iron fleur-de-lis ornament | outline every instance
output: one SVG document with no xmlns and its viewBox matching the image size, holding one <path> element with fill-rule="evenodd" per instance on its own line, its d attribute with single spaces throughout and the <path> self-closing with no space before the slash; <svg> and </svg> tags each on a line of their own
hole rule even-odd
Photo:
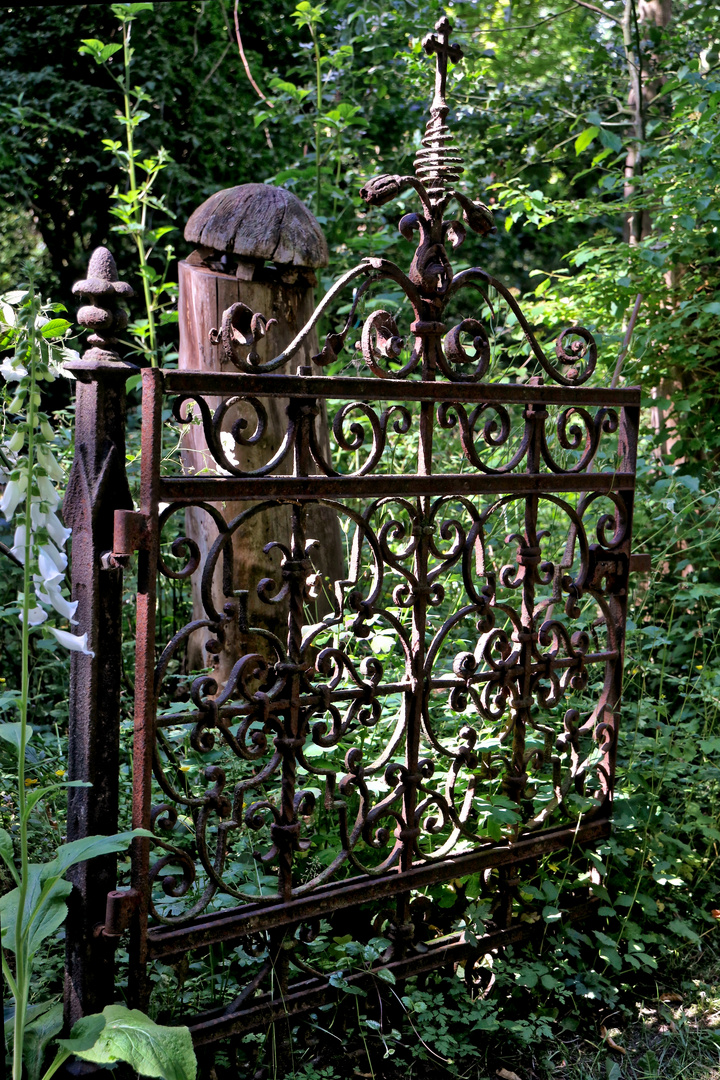
<svg viewBox="0 0 720 1080">
<path fill-rule="evenodd" d="M 464 222 L 482 237 L 496 231 L 492 213 L 485 204 L 470 199 L 455 187 L 463 171 L 463 163 L 446 122 L 449 110 L 446 99 L 448 62 L 457 63 L 464 57 L 460 45 L 450 42 L 451 27 L 447 18 L 443 17 L 436 24 L 434 34 L 427 35 L 422 42 L 425 52 L 436 57 L 435 91 L 421 148 L 414 162 L 416 176 L 384 174 L 374 178 L 361 189 L 360 195 L 369 205 L 382 206 L 409 188 L 417 190 L 423 209 L 423 214 L 412 213 L 405 215 L 399 223 L 399 230 L 409 241 L 415 229 L 420 230 L 420 242 L 408 276 L 424 293 L 436 292 L 440 298 L 446 293 L 452 281 L 453 274 L 445 250 L 446 239 L 455 249 L 464 241 L 466 233 L 464 225 L 458 219 L 444 220 L 445 211 L 453 199 L 461 208 Z"/>
</svg>

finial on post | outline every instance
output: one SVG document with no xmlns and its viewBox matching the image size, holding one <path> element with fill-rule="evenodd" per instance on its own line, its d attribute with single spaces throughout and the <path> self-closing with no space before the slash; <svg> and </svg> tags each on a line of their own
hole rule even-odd
<svg viewBox="0 0 720 1080">
<path fill-rule="evenodd" d="M 427 251 L 441 247 L 448 236 L 455 247 L 462 243 L 466 231 L 459 222 L 445 220 L 444 213 L 453 200 L 460 206 L 464 222 L 481 237 L 496 231 L 492 211 L 480 201 L 473 201 L 457 188 L 464 164 L 446 121 L 449 111 L 446 98 L 448 62 L 457 63 L 463 58 L 463 51 L 458 44 L 450 42 L 451 25 L 445 16 L 435 24 L 435 31 L 422 40 L 427 55 L 436 57 L 435 87 L 428 120 L 420 149 L 414 161 L 415 176 L 384 174 L 370 179 L 361 190 L 360 195 L 369 205 L 382 206 L 409 188 L 414 188 L 419 195 L 423 211 L 422 216 L 406 214 L 400 224 L 400 230 L 406 238 L 418 224 L 426 231 L 420 245 Z M 449 283 L 446 273 L 433 273 L 439 290 L 445 291 Z M 425 288 L 430 281 L 421 274 L 411 272 L 411 280 Z M 433 255 L 431 262 L 434 267 L 444 262 Z"/>
<path fill-rule="evenodd" d="M 117 307 L 117 301 L 121 298 L 130 298 L 135 292 L 129 284 L 119 281 L 115 261 L 110 251 L 102 245 L 93 252 L 88 265 L 87 278 L 73 284 L 72 294 L 88 298 L 91 302 L 82 306 L 77 313 L 77 323 L 91 331 L 86 343 L 91 346 L 83 355 L 82 362 L 120 363 L 121 357 L 114 347 L 119 343 L 115 332 L 121 332 L 127 327 L 128 317 L 125 311 Z"/>
</svg>

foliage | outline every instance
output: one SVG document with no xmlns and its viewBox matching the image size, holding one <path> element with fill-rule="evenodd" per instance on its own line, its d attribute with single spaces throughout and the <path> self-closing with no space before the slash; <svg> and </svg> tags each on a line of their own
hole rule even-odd
<svg viewBox="0 0 720 1080">
<path fill-rule="evenodd" d="M 499 227 L 497 241 L 468 241 L 462 255 L 509 279 L 534 323 L 548 335 L 558 323 L 578 321 L 598 333 L 603 382 L 611 376 L 635 297 L 644 297 L 622 377 L 647 392 L 634 546 L 653 554 L 653 576 L 635 585 L 626 650 L 626 686 L 614 835 L 587 860 L 577 852 L 546 859 L 521 886 L 536 933 L 529 948 L 486 958 L 470 1005 L 461 980 L 432 978 L 399 988 L 376 977 L 356 982 L 382 954 L 382 937 L 362 942 L 324 928 L 313 946 L 313 963 L 333 976 L 339 1001 L 313 1017 L 314 1031 L 330 1029 L 337 1011 L 363 1071 L 480 1076 L 520 1060 L 549 1075 L 561 1074 L 549 1048 L 539 1064 L 535 1044 L 566 1049 L 577 1032 L 597 1041 L 597 1019 L 611 1010 L 619 1027 L 629 1023 L 639 1001 L 669 1017 L 658 991 L 671 986 L 690 996 L 711 958 L 717 921 L 719 631 L 717 430 L 718 316 L 718 81 L 709 6 L 678 0 L 669 29 L 646 27 L 641 45 L 646 69 L 660 70 L 659 93 L 647 109 L 641 168 L 628 195 L 623 178 L 628 146 L 636 142 L 627 105 L 628 79 L 620 26 L 573 2 L 553 8 L 536 0 L 454 4 L 451 14 L 468 57 L 451 72 L 455 130 L 468 166 L 463 181 L 472 197 L 489 190 Z M 428 104 L 428 73 L 420 42 L 441 8 L 349 0 L 325 7 L 304 2 L 266 5 L 242 32 L 253 70 L 271 103 L 258 100 L 241 73 L 225 4 L 121 5 L 83 15 L 46 9 L 39 29 L 19 7 L 8 16 L 0 169 L 6 205 L 15 189 L 21 197 L 3 217 L 5 259 L 44 238 L 38 273 L 53 273 L 64 289 L 83 272 L 84 249 L 106 239 L 114 209 L 129 250 L 117 252 L 121 268 L 143 249 L 145 285 L 166 287 L 162 270 L 154 279 L 147 268 L 147 250 L 162 237 L 152 214 L 169 210 L 182 222 L 194 206 L 218 187 L 271 176 L 309 202 L 329 235 L 332 278 L 361 255 L 383 252 L 406 266 L 410 249 L 394 230 L 397 208 L 367 211 L 356 192 L 368 174 L 409 171 Z M 224 983 L 209 958 L 155 972 L 157 1015 L 169 1019 L 207 992 L 232 1000 L 253 959 L 237 953 Z M 297 1076 L 346 1075 L 329 1052 L 296 1045 Z M 174 708 L 180 723 L 166 733 L 189 770 L 200 768 L 181 723 L 186 687 L 179 671 Z M 470 882 L 464 886 L 470 905 L 455 923 L 479 941 L 488 918 Z M 115 162 L 98 150 L 112 124 L 117 83 L 122 86 L 127 144 L 106 140 Z M 656 1043 L 637 1054 L 638 1075 L 675 1076 Z M 36 659 L 50 699 L 58 709 L 58 653 L 40 649 Z M 596 917 L 579 927 L 562 918 L 591 885 L 599 901 Z M 647 209 L 653 230 L 635 246 L 624 242 L 624 215 Z M 40 764 L 56 765 L 57 740 L 51 731 L 34 734 Z M 143 42 L 131 51 L 127 10 L 145 8 Z M 161 619 L 169 627 L 186 601 L 174 592 L 161 598 Z M 618 1078 L 622 1059 L 600 1045 L 602 1076 Z M 507 827 L 507 807 L 487 807 L 488 836 Z M 52 837 L 34 815 L 35 843 L 49 847 Z M 392 655 L 393 637 L 376 635 L 376 655 Z M 141 123 L 146 146 L 167 148 L 139 152 L 131 139 Z M 603 0 L 610 16 L 622 17 L 621 0 Z M 145 178 L 123 187 L 133 162 Z M 251 852 L 237 874 L 256 875 Z M 593 1061 L 578 1067 L 577 1076 L 598 1075 Z M 701 1054 L 718 1059 L 711 1032 Z M 35 48 L 45 51 L 47 63 L 36 72 Z M 76 54 L 81 39 L 97 66 Z"/>
<path fill-rule="evenodd" d="M 161 172 L 168 164 L 168 155 L 162 146 L 157 154 L 146 156 L 134 145 L 137 127 L 151 115 L 142 108 L 152 104 L 149 95 L 139 87 L 131 87 L 131 68 L 134 50 L 130 46 L 133 23 L 140 13 L 154 9 L 151 3 L 112 4 L 112 11 L 120 21 L 123 45 L 116 43 L 104 44 L 96 39 L 85 39 L 79 51 L 91 55 L 98 65 L 105 64 L 117 51 L 122 50 L 123 64 L 121 75 L 117 75 L 108 64 L 108 70 L 122 93 L 124 110 L 119 118 L 125 128 L 126 149 L 119 140 L 104 139 L 103 144 L 113 155 L 128 181 L 128 188 L 123 193 L 116 187 L 113 193 L 114 205 L 110 212 L 122 223 L 113 227 L 113 231 L 130 237 L 136 245 L 139 271 L 142 282 L 146 321 L 135 322 L 131 328 L 142 354 L 153 367 L 159 363 L 159 348 L 156 321 L 166 325 L 177 322 L 177 284 L 165 280 L 174 255 L 173 245 L 166 245 L 162 254 L 162 266 L 159 271 L 149 261 L 160 240 L 175 230 L 169 225 L 150 226 L 149 216 L 154 211 L 168 215 L 164 196 L 157 197 L 152 190 Z"/>
<path fill-rule="evenodd" d="M 85 632 L 82 636 L 47 624 L 48 608 L 73 624 L 78 601 L 70 602 L 62 595 L 62 578 L 68 560 L 63 550 L 69 535 L 57 516 L 59 496 L 54 483 L 64 478 L 52 451 L 54 436 L 48 415 L 41 411 L 41 383 L 52 381 L 70 355 L 62 340 L 70 325 L 65 319 L 46 317 L 54 308 L 40 304 L 31 278 L 30 287 L 3 295 L 0 350 L 13 350 L 0 367 L 6 383 L 13 386 L 14 395 L 4 409 L 5 428 L 0 456 L 6 471 L 4 491 L 0 509 L 7 520 L 18 518 L 13 547 L 6 554 L 23 568 L 23 591 L 18 601 L 21 630 L 20 690 L 13 696 L 20 720 L 0 723 L 0 739 L 13 747 L 17 760 L 17 857 L 13 835 L 0 828 L 0 856 L 15 886 L 0 896 L 3 975 L 14 1001 L 12 1080 L 21 1080 L 26 1067 L 33 1077 L 39 1075 L 46 1043 L 58 1029 L 57 1010 L 29 1009 L 36 955 L 41 946 L 58 931 L 66 916 L 66 900 L 73 888 L 65 876 L 72 867 L 96 857 L 124 851 L 136 835 L 148 835 L 141 830 L 109 836 L 91 836 L 59 845 L 47 863 L 30 860 L 29 822 L 43 798 L 84 782 L 58 779 L 39 787 L 27 775 L 28 745 L 34 733 L 29 721 L 31 703 L 30 638 L 48 630 L 62 647 L 92 656 Z M 168 1080 L 195 1080 L 195 1061 L 188 1029 L 162 1030 L 141 1014 L 114 1005 L 101 1016 L 82 1018 L 44 1076 L 47 1080 L 73 1052 L 101 1064 L 128 1060 L 142 1075 L 163 1076 Z"/>
</svg>

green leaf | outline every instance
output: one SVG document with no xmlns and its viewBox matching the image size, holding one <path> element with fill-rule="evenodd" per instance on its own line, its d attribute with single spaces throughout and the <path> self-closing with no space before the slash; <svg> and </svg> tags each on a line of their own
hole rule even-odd
<svg viewBox="0 0 720 1080">
<path fill-rule="evenodd" d="M 674 919 L 668 923 L 668 928 L 678 935 L 692 942 L 700 942 L 700 936 L 684 921 L 678 919 Z"/>
<path fill-rule="evenodd" d="M 575 141 L 575 149 L 576 155 L 578 155 L 589 146 L 599 133 L 600 129 L 596 126 L 591 127 L 586 129 L 578 135 Z"/>
<path fill-rule="evenodd" d="M 138 1010 L 130 1010 L 121 1005 L 109 1005 L 103 1011 L 104 1025 L 93 1045 L 86 1049 L 72 1051 L 84 1060 L 103 1065 L 124 1061 L 141 1075 L 169 1080 L 196 1080 L 197 1064 L 189 1029 L 185 1027 L 165 1027 L 158 1025 Z"/>
<path fill-rule="evenodd" d="M 94 1047 L 101 1033 L 106 1026 L 106 1017 L 102 1014 L 91 1014 L 81 1018 L 74 1024 L 69 1038 L 57 1040 L 59 1046 L 70 1053 L 79 1054 Z"/>
<path fill-rule="evenodd" d="M 126 850 L 133 838 L 140 836 L 152 837 L 153 834 L 146 830 L 135 830 L 109 836 L 93 836 L 70 842 L 58 848 L 55 859 L 45 865 L 42 869 L 42 877 L 44 881 L 56 876 L 59 877 L 65 874 L 69 868 L 79 863 L 87 861 L 93 858 Z"/>
<path fill-rule="evenodd" d="M 623 146 L 622 139 L 614 133 L 604 128 L 600 128 L 599 131 L 600 140 L 605 148 L 615 152 L 621 151 Z"/>
<path fill-rule="evenodd" d="M 562 917 L 561 912 L 555 907 L 547 904 L 542 911 L 542 917 L 545 922 L 552 923 L 559 921 Z"/>
<path fill-rule="evenodd" d="M 40 944 L 61 926 L 66 916 L 66 899 L 72 890 L 71 884 L 61 878 L 54 881 L 49 888 L 42 883 L 41 875 L 44 868 L 41 864 L 31 864 L 28 870 L 28 885 L 23 913 L 22 926 L 23 936 L 27 935 L 28 952 L 33 956 Z M 2 941 L 4 948 L 17 952 L 16 929 L 19 889 L 15 888 L 0 898 L 0 922 L 2 926 Z"/>
<path fill-rule="evenodd" d="M 396 979 L 392 971 L 386 968 L 379 968 L 376 973 L 379 978 L 388 983 L 392 985 L 396 984 Z"/>
<path fill-rule="evenodd" d="M 104 62 L 117 52 L 122 49 L 122 45 L 119 43 L 105 45 L 101 50 L 100 55 L 101 61 Z"/>
<path fill-rule="evenodd" d="M 0 724 L 0 738 L 10 743 L 19 751 L 21 743 L 22 725 L 20 722 L 9 722 Z M 33 730 L 31 726 L 27 724 L 26 742 L 32 737 Z"/>
<path fill-rule="evenodd" d="M 0 856 L 3 860 L 13 876 L 14 880 L 19 884 L 19 879 L 15 865 L 14 849 L 12 839 L 9 833 L 4 829 L 0 829 Z"/>
<path fill-rule="evenodd" d="M 31 1023 L 26 1026 L 23 1043 L 23 1064 L 26 1070 L 26 1080 L 40 1080 L 47 1046 L 52 1038 L 58 1034 L 62 1028 L 63 1020 L 63 1003 L 57 1003 Z"/>
</svg>

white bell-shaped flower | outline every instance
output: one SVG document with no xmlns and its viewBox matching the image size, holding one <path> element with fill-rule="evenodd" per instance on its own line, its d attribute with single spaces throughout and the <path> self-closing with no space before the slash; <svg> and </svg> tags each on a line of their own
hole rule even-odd
<svg viewBox="0 0 720 1080">
<path fill-rule="evenodd" d="M 94 652 L 88 649 L 87 640 L 87 633 L 80 635 L 75 635 L 51 626 L 47 627 L 59 643 L 69 650 L 79 652 L 89 656 L 94 657 Z"/>
</svg>

